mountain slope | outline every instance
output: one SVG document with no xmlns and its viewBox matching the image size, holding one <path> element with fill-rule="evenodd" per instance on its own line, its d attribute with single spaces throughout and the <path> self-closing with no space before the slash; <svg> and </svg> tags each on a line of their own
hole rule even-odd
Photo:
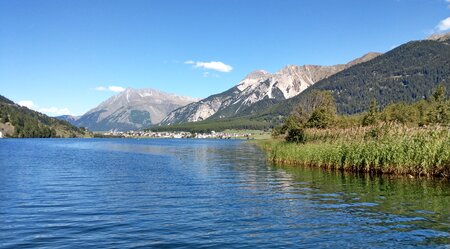
<svg viewBox="0 0 450 249">
<path fill-rule="evenodd" d="M 62 115 L 60 116 L 54 117 L 60 120 L 66 121 L 72 124 L 76 123 L 76 121 L 81 117 L 79 116 L 66 115 Z"/>
<path fill-rule="evenodd" d="M 393 102 L 411 102 L 427 98 L 438 84 L 444 84 L 450 89 L 450 37 L 448 34 L 420 41 L 413 41 L 402 45 L 370 61 L 351 67 L 317 83 L 312 87 L 295 97 L 277 104 L 269 110 L 258 114 L 261 117 L 269 118 L 289 114 L 296 105 L 301 104 L 307 94 L 314 90 L 326 90 L 331 91 L 336 101 L 338 112 L 350 114 L 367 110 L 371 99 L 375 98 L 382 107 Z"/>
<path fill-rule="evenodd" d="M 11 137 L 83 137 L 90 136 L 90 134 L 64 121 L 49 117 L 43 114 L 18 105 L 12 101 L 0 95 L 0 130 L 4 136 Z"/>
<path fill-rule="evenodd" d="M 72 122 L 79 127 L 86 127 L 90 130 L 97 131 L 117 130 L 121 131 L 132 130 L 148 127 L 159 122 L 170 112 L 175 109 L 195 101 L 193 98 L 178 96 L 151 89 L 135 89 L 129 88 L 124 91 L 108 99 L 96 107 Z"/>
<path fill-rule="evenodd" d="M 294 97 L 312 85 L 316 82 L 328 77 L 349 67 L 362 62 L 370 60 L 379 55 L 378 53 L 370 53 L 346 64 L 341 64 L 333 66 L 326 66 L 308 65 L 300 66 L 290 65 L 273 74 L 261 70 L 255 71 L 249 74 L 234 87 L 226 91 L 206 98 L 175 110 L 168 115 L 160 124 L 167 125 L 201 121 L 208 119 L 217 119 L 242 116 L 255 112 L 280 101 Z"/>
</svg>

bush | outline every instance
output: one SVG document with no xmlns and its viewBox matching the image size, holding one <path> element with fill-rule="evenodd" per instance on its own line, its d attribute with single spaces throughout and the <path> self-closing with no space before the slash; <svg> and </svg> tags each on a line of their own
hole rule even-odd
<svg viewBox="0 0 450 249">
<path fill-rule="evenodd" d="M 304 129 L 297 128 L 293 128 L 288 131 L 288 135 L 286 137 L 286 141 L 289 142 L 294 142 L 298 144 L 299 143 L 305 143 L 306 141 L 306 137 Z"/>
</svg>

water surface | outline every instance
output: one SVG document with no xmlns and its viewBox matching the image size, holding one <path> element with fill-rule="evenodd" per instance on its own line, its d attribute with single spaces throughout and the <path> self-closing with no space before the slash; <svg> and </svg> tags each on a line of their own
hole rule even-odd
<svg viewBox="0 0 450 249">
<path fill-rule="evenodd" d="M 188 248 L 245 247 L 264 248 L 284 247 L 305 248 L 335 248 L 435 247 L 450 248 L 450 184 L 444 181 L 395 177 L 377 177 L 323 171 L 319 169 L 297 168 L 271 165 L 266 162 L 263 153 L 253 145 L 241 141 L 217 140 L 48 139 L 1 139 L 0 147 L 0 248 L 128 248 L 145 247 Z"/>
</svg>

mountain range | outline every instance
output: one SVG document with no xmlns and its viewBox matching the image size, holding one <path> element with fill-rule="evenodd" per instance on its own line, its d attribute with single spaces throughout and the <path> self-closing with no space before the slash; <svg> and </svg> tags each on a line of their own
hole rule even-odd
<svg viewBox="0 0 450 249">
<path fill-rule="evenodd" d="M 359 58 L 354 60 L 346 64 L 342 64 L 331 66 L 307 65 L 300 66 L 292 65 L 287 66 L 275 73 L 271 74 L 263 70 L 254 71 L 249 74 L 235 86 L 222 93 L 216 94 L 196 102 L 187 105 L 170 112 L 167 117 L 163 119 L 160 125 L 170 125 L 191 122 L 195 122 L 210 119 L 221 119 L 253 113 L 266 108 L 280 101 L 294 97 L 315 83 L 350 67 L 357 64 L 368 61 L 380 55 L 379 53 L 369 53 Z"/>
<path fill-rule="evenodd" d="M 325 90 L 331 92 L 336 102 L 338 114 L 351 114 L 363 112 L 368 109 L 371 99 L 375 99 L 381 108 L 393 102 L 403 102 L 408 103 L 424 99 L 428 99 L 432 92 L 439 84 L 444 84 L 449 90 L 450 86 L 450 33 L 431 36 L 424 40 L 412 41 L 397 47 L 369 61 L 356 65 L 320 81 L 297 96 L 274 105 L 270 108 L 254 115 L 268 119 L 278 116 L 286 116 L 298 105 L 302 105 L 308 94 L 315 90 Z"/>
<path fill-rule="evenodd" d="M 111 97 L 96 107 L 90 110 L 85 114 L 79 117 L 69 116 L 60 116 L 59 118 L 67 121 L 79 127 L 85 127 L 93 131 L 102 131 L 115 130 L 120 131 L 135 130 L 148 127 L 160 122 L 168 113 L 175 109 L 195 101 L 196 99 L 176 95 L 163 92 L 153 89 L 138 89 L 128 88 L 124 91 Z"/>
<path fill-rule="evenodd" d="M 391 103 L 402 102 L 408 103 L 429 98 L 438 85 L 442 84 L 450 90 L 450 33 L 433 35 L 423 40 L 408 42 L 374 58 L 363 62 L 357 63 L 337 73 L 318 81 L 299 94 L 291 98 L 279 101 L 262 100 L 245 112 L 241 112 L 228 118 L 215 119 L 215 115 L 205 120 L 191 123 L 183 123 L 167 126 L 152 127 L 152 130 L 165 131 L 178 131 L 183 130 L 196 132 L 200 131 L 242 128 L 259 129 L 266 129 L 278 124 L 297 106 L 305 104 L 312 92 L 316 90 L 325 90 L 331 92 L 336 102 L 338 114 L 351 114 L 364 112 L 368 109 L 371 99 L 375 99 L 381 108 Z"/>
<path fill-rule="evenodd" d="M 307 65 L 300 66 L 290 65 L 272 74 L 262 70 L 251 72 L 233 87 L 221 93 L 215 94 L 198 101 L 188 97 L 181 97 L 151 89 L 129 89 L 112 97 L 80 117 L 66 116 L 58 117 L 73 124 L 86 127 L 92 130 L 128 130 L 145 128 L 156 124 L 160 126 L 196 123 L 205 128 L 219 122 L 240 126 L 257 126 L 258 121 L 264 121 L 264 128 L 269 123 L 275 123 L 290 113 L 295 106 L 300 105 L 313 90 L 326 90 L 331 91 L 336 101 L 338 112 L 344 114 L 358 113 L 367 110 L 370 100 L 375 98 L 382 107 L 393 102 L 410 102 L 427 98 L 435 87 L 441 83 L 449 85 L 450 71 L 450 33 L 431 36 L 424 40 L 408 42 L 385 53 L 369 53 L 348 63 L 331 66 Z"/>
</svg>

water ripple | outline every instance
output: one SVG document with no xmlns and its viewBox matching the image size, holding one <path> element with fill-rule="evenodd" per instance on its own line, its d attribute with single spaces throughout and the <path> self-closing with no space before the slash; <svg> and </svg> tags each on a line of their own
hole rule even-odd
<svg viewBox="0 0 450 249">
<path fill-rule="evenodd" d="M 255 146 L 238 141 L 200 140 L 67 139 L 5 139 L 0 141 L 0 248 L 77 248 L 84 247 L 107 248 L 215 248 L 219 247 L 248 248 L 300 247 L 305 248 L 358 248 L 362 246 L 374 248 L 405 247 L 444 247 L 450 245 L 450 185 L 445 182 L 351 175 L 314 169 L 274 166 L 266 163 L 264 156 Z"/>
</svg>

